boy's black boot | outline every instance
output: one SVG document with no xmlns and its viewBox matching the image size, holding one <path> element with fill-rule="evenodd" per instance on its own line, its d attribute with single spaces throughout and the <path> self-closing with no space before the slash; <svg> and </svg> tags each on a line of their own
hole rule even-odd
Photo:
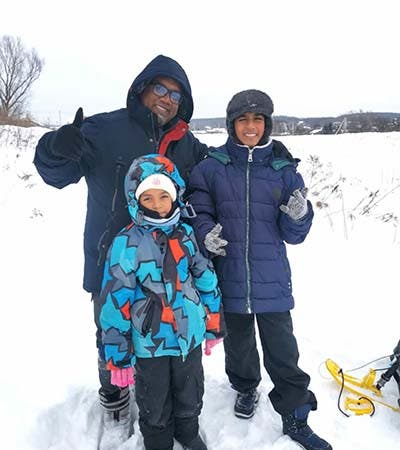
<svg viewBox="0 0 400 450">
<path fill-rule="evenodd" d="M 247 419 L 251 418 L 254 415 L 256 407 L 257 407 L 260 395 L 255 388 L 245 393 L 238 392 L 234 408 L 234 412 L 236 417 Z"/>
<path fill-rule="evenodd" d="M 99 441 L 99 450 L 110 450 L 115 448 L 127 440 L 133 432 L 133 425 L 131 421 L 130 394 L 129 387 L 125 387 L 110 395 L 105 394 L 101 388 L 99 391 L 100 403 L 103 408 L 103 424 L 102 435 Z"/>
<path fill-rule="evenodd" d="M 310 410 L 310 405 L 307 404 L 297 409 L 290 414 L 282 416 L 283 428 L 283 433 L 302 446 L 305 450 L 332 450 L 332 446 L 327 442 L 314 433 L 312 429 L 308 426 L 307 421 L 308 414 Z"/>
<path fill-rule="evenodd" d="M 207 447 L 200 436 L 201 435 L 197 435 L 189 444 L 183 445 L 183 449 L 186 450 L 207 450 Z"/>
</svg>

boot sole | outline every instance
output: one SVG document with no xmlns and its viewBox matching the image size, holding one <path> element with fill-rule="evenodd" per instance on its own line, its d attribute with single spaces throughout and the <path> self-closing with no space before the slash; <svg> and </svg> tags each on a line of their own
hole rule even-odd
<svg viewBox="0 0 400 450">
<path fill-rule="evenodd" d="M 243 413 L 241 413 L 235 412 L 235 416 L 238 418 L 245 419 L 249 419 L 253 417 L 255 413 L 255 409 L 251 415 L 247 415 Z"/>
<path fill-rule="evenodd" d="M 297 441 L 293 439 L 288 435 L 284 434 L 286 436 L 288 436 L 291 440 L 293 442 L 299 447 L 302 449 L 307 450 L 307 448 L 302 445 L 302 444 Z M 327 447 L 323 450 L 333 450 L 332 446 L 328 447 Z"/>
</svg>

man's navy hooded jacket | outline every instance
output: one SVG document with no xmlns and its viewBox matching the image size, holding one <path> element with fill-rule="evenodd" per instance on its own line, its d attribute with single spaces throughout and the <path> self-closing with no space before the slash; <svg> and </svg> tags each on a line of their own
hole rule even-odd
<svg viewBox="0 0 400 450">
<path fill-rule="evenodd" d="M 80 130 L 85 138 L 84 155 L 80 162 L 59 158 L 53 155 L 52 149 L 56 131 L 46 133 L 38 142 L 34 163 L 40 175 L 46 183 L 58 188 L 62 188 L 85 177 L 88 188 L 87 211 L 84 236 L 84 247 L 85 261 L 83 286 L 88 292 L 99 293 L 101 286 L 105 253 L 114 236 L 130 222 L 123 190 L 123 179 L 132 161 L 139 156 L 152 153 L 163 153 L 175 163 L 183 178 L 187 180 L 193 166 L 204 158 L 208 150 L 207 146 L 199 142 L 187 128 L 193 112 L 193 103 L 189 81 L 183 69 L 176 61 L 160 54 L 146 66 L 133 82 L 128 92 L 127 107 L 112 112 L 99 114 L 86 118 Z M 148 83 L 159 76 L 165 76 L 173 79 L 179 83 L 183 92 L 183 98 L 176 117 L 160 130 L 156 116 L 142 104 L 139 96 Z"/>
</svg>

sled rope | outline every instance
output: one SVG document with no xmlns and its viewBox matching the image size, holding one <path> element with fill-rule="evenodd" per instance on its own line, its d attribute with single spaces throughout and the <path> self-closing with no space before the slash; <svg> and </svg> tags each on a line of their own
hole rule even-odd
<svg viewBox="0 0 400 450">
<path fill-rule="evenodd" d="M 372 364 L 381 360 L 389 358 L 394 355 L 391 354 L 390 355 L 386 355 L 370 361 L 358 367 L 351 369 L 345 371 L 348 372 L 356 371 L 360 369 L 368 366 Z M 387 370 L 384 368 L 382 369 L 373 369 L 376 371 L 380 371 Z"/>
<path fill-rule="evenodd" d="M 373 416 L 375 412 L 375 406 L 372 400 L 364 396 L 362 396 L 357 399 L 349 397 L 345 398 L 345 408 L 353 412 L 357 415 L 370 414 L 368 415 Z"/>
<path fill-rule="evenodd" d="M 344 411 L 343 411 L 340 405 L 341 401 L 341 397 L 344 389 L 344 378 L 343 371 L 340 367 L 340 370 L 337 372 L 340 374 L 342 382 L 341 380 L 341 382 L 340 389 L 338 397 L 337 406 L 340 412 L 347 417 L 349 417 L 351 416 Z"/>
<path fill-rule="evenodd" d="M 368 414 L 371 416 L 373 416 L 375 412 L 375 406 L 372 400 L 364 396 L 361 396 L 357 399 L 353 399 L 347 396 L 344 401 L 345 407 L 349 410 L 353 412 L 357 415 L 364 414 Z M 340 367 L 338 373 L 341 377 L 341 381 L 340 390 L 338 397 L 337 405 L 338 409 L 341 413 L 347 417 L 351 417 L 341 407 L 341 398 L 345 385 L 343 370 Z"/>
</svg>

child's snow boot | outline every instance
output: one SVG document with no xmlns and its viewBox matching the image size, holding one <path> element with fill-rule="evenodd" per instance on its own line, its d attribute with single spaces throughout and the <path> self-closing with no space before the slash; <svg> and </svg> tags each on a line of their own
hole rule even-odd
<svg viewBox="0 0 400 450">
<path fill-rule="evenodd" d="M 327 442 L 314 433 L 312 429 L 308 426 L 307 421 L 308 414 L 311 409 L 311 405 L 307 404 L 298 408 L 290 414 L 282 416 L 283 428 L 283 433 L 302 446 L 307 450 L 332 450 L 332 446 Z"/>
<path fill-rule="evenodd" d="M 207 450 L 207 446 L 206 445 L 203 441 L 200 435 L 197 435 L 191 442 L 185 445 L 183 445 L 183 449 L 186 450 Z"/>
<path fill-rule="evenodd" d="M 128 440 L 133 431 L 133 427 L 131 422 L 130 393 L 129 387 L 121 389 L 112 395 L 105 395 L 101 388 L 99 392 L 100 396 L 100 402 L 103 408 L 103 432 L 100 440 L 99 449 L 104 450 L 114 449 L 127 440 Z"/>
<path fill-rule="evenodd" d="M 255 388 L 249 391 L 242 393 L 238 392 L 234 408 L 234 412 L 236 417 L 247 419 L 251 418 L 254 415 L 256 407 L 257 407 L 260 395 Z"/>
</svg>

